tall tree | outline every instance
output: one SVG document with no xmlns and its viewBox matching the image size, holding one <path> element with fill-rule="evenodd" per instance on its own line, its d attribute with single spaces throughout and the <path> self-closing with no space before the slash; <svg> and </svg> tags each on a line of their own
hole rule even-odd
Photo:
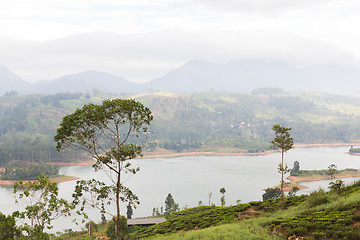
<svg viewBox="0 0 360 240">
<path fill-rule="evenodd" d="M 144 133 L 148 131 L 148 126 L 153 118 L 150 110 L 141 103 L 132 99 L 109 99 L 104 101 L 99 105 L 90 103 L 77 110 L 73 113 L 64 117 L 55 137 L 58 150 L 69 147 L 72 147 L 86 151 L 97 162 L 92 166 L 96 171 L 102 169 L 110 171 L 112 178 L 113 186 L 103 186 L 106 191 L 113 189 L 114 197 L 116 205 L 115 224 L 115 234 L 118 238 L 120 227 L 120 212 L 121 192 L 124 187 L 121 180 L 122 172 L 129 172 L 134 174 L 140 169 L 131 167 L 129 160 L 142 156 L 142 147 L 133 143 L 128 143 L 129 138 L 134 141 L 138 138 L 140 133 Z M 81 184 L 77 190 L 78 197 L 81 194 Z"/>
<path fill-rule="evenodd" d="M 289 132 L 292 128 L 283 127 L 279 124 L 275 124 L 272 128 L 274 132 L 275 136 L 273 140 L 272 142 L 271 140 L 271 148 L 274 149 L 280 149 L 281 151 L 281 162 L 279 165 L 278 170 L 281 175 L 281 185 L 280 189 L 281 193 L 281 208 L 283 208 L 284 198 L 284 174 L 285 174 L 291 171 L 289 169 L 286 164 L 284 167 L 284 154 L 289 150 L 295 147 L 294 146 L 293 137 L 292 139 Z"/>
</svg>

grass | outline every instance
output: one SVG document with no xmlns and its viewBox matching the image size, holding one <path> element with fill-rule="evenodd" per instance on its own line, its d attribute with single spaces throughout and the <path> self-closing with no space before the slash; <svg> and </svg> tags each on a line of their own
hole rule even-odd
<svg viewBox="0 0 360 240">
<path fill-rule="evenodd" d="M 203 206 L 187 209 L 168 216 L 168 221 L 140 230 L 131 234 L 129 239 L 144 239 L 173 240 L 182 239 L 187 240 L 214 239 L 240 239 L 251 240 L 262 239 L 266 240 L 289 239 L 294 239 L 301 236 L 305 239 L 360 239 L 360 230 L 359 226 L 360 220 L 360 181 L 350 186 L 344 187 L 339 194 L 334 192 L 326 192 L 321 189 L 315 191 L 308 196 L 303 195 L 287 198 L 284 206 L 284 210 L 279 210 L 279 199 L 272 199 L 262 202 L 251 202 L 228 207 L 219 207 Z M 85 232 L 81 233 L 73 233 L 72 238 L 57 238 L 60 239 L 89 239 Z M 100 230 L 97 234 L 101 234 Z"/>
<path fill-rule="evenodd" d="M 230 224 L 214 227 L 207 229 L 186 232 L 182 232 L 169 236 L 153 238 L 160 240 L 189 240 L 202 239 L 206 240 L 208 239 L 221 240 L 219 239 L 228 240 L 242 239 L 251 240 L 271 240 L 282 239 L 276 235 L 269 235 L 270 229 L 266 227 L 259 225 L 257 221 L 249 221 L 243 224 Z"/>
</svg>

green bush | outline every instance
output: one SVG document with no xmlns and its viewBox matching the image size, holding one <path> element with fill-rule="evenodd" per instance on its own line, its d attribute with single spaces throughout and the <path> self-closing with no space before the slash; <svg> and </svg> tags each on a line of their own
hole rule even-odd
<svg viewBox="0 0 360 240">
<path fill-rule="evenodd" d="M 333 199 L 334 201 L 334 196 L 325 192 L 325 190 L 321 188 L 319 188 L 319 189 L 312 192 L 310 194 L 308 198 L 308 203 L 310 207 L 314 207 L 320 205 L 330 203 Z"/>
</svg>

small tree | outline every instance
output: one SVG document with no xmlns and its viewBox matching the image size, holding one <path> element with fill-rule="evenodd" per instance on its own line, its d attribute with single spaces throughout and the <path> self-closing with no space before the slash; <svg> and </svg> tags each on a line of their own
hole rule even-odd
<svg viewBox="0 0 360 240">
<path fill-rule="evenodd" d="M 224 206 L 225 204 L 225 195 L 224 195 L 226 191 L 224 187 L 220 189 L 220 194 L 221 192 L 222 196 L 220 200 L 221 200 L 221 206 Z"/>
<path fill-rule="evenodd" d="M 211 206 L 211 202 L 212 192 L 209 192 L 208 197 L 208 205 Z"/>
<path fill-rule="evenodd" d="M 167 214 L 176 212 L 179 208 L 178 204 L 176 203 L 175 203 L 174 199 L 170 193 L 169 193 L 166 198 L 165 201 L 165 213 L 167 213 Z"/>
<path fill-rule="evenodd" d="M 281 194 L 281 190 L 278 188 L 272 189 L 274 188 L 268 188 L 264 191 L 266 192 L 262 195 L 263 201 L 270 199 L 274 199 L 279 198 Z"/>
<path fill-rule="evenodd" d="M 47 235 L 44 232 L 45 228 L 50 229 L 52 228 L 51 223 L 54 220 L 62 216 L 69 216 L 74 207 L 74 206 L 64 199 L 58 197 L 58 188 L 57 183 L 50 182 L 48 178 L 43 175 L 38 177 L 37 181 L 25 183 L 21 181 L 16 182 L 14 186 L 14 193 L 17 203 L 19 199 L 26 199 L 30 204 L 25 207 L 25 211 L 22 212 L 16 211 L 13 214 L 14 217 L 20 219 L 28 219 L 31 224 L 25 223 L 22 228 L 22 229 L 27 232 L 28 236 L 32 238 L 43 238 Z"/>
<path fill-rule="evenodd" d="M 335 175 L 337 172 L 337 166 L 335 164 L 331 164 L 328 168 L 328 172 L 330 176 L 331 180 L 332 182 L 334 178 L 335 180 Z"/>
<path fill-rule="evenodd" d="M 91 237 L 95 231 L 96 232 L 98 230 L 97 225 L 95 222 L 91 221 L 90 221 L 85 224 L 85 228 L 87 229 L 89 233 L 89 237 Z"/>
<path fill-rule="evenodd" d="M 135 174 L 140 168 L 132 168 L 129 160 L 142 156 L 142 147 L 133 143 L 131 144 L 127 143 L 129 139 L 135 140 L 141 132 L 147 132 L 148 126 L 153 118 L 149 109 L 143 106 L 143 104 L 132 99 L 114 99 L 112 100 L 104 100 L 101 105 L 91 104 L 84 105 L 81 109 L 78 109 L 73 113 L 64 117 L 55 137 L 57 144 L 57 150 L 70 147 L 83 150 L 89 154 L 97 162 L 92 166 L 96 171 L 102 169 L 109 171 L 109 175 L 113 183 L 111 186 L 102 186 L 102 189 L 95 189 L 94 192 L 98 192 L 99 199 L 104 199 L 103 190 L 106 192 L 105 196 L 110 196 L 110 193 L 114 194 L 113 200 L 115 201 L 116 210 L 115 214 L 108 211 L 110 215 L 114 216 L 115 226 L 115 236 L 118 237 L 120 233 L 120 202 L 126 198 L 121 198 L 122 190 L 126 189 L 122 183 L 122 173 L 126 172 Z M 76 187 L 76 194 L 78 198 L 82 196 L 82 191 L 87 183 L 93 183 L 96 181 L 95 185 L 101 186 L 101 183 L 95 180 L 91 182 L 84 182 Z M 104 213 L 103 202 L 100 204 L 102 213 Z M 78 199 L 76 203 L 85 202 Z M 94 185 L 88 187 L 94 189 Z"/>
<path fill-rule="evenodd" d="M 290 171 L 290 175 L 293 176 L 299 175 L 298 174 L 300 170 L 300 165 L 298 161 L 294 161 L 294 165 L 292 170 Z"/>
<path fill-rule="evenodd" d="M 334 182 L 330 182 L 329 185 L 329 189 L 334 192 L 338 194 L 339 195 L 340 195 L 342 191 L 345 186 L 344 182 L 341 180 L 339 179 Z"/>
<path fill-rule="evenodd" d="M 272 129 L 275 133 L 275 137 L 273 141 L 271 141 L 271 148 L 274 149 L 280 149 L 281 151 L 281 162 L 279 165 L 278 170 L 281 175 L 281 185 L 280 189 L 281 193 L 281 208 L 283 208 L 284 198 L 284 174 L 290 172 L 286 164 L 284 167 L 284 154 L 289 150 L 293 148 L 294 146 L 293 138 L 290 137 L 290 133 L 288 132 L 292 129 L 280 126 L 280 124 L 275 124 Z"/>
<path fill-rule="evenodd" d="M 131 219 L 133 214 L 132 206 L 130 204 L 130 202 L 127 207 L 127 213 L 126 211 L 127 219 Z"/>
<path fill-rule="evenodd" d="M 296 186 L 295 186 L 288 192 L 288 196 L 291 197 L 296 195 L 296 193 L 301 189 Z"/>
</svg>

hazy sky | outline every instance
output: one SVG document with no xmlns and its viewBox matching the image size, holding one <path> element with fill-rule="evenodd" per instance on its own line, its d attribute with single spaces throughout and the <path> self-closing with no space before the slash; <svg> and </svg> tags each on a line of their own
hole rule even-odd
<svg viewBox="0 0 360 240">
<path fill-rule="evenodd" d="M 26 80 L 31 81 L 56 78 L 62 75 L 88 70 L 105 71 L 118 76 L 122 76 L 133 81 L 144 82 L 160 76 L 192 59 L 199 59 L 222 63 L 249 58 L 255 58 L 286 61 L 299 66 L 324 63 L 349 65 L 360 67 L 360 1 L 352 0 L 303 0 L 299 1 L 283 0 L 153 0 L 11 0 L 0 3 L 0 63 Z"/>
</svg>

